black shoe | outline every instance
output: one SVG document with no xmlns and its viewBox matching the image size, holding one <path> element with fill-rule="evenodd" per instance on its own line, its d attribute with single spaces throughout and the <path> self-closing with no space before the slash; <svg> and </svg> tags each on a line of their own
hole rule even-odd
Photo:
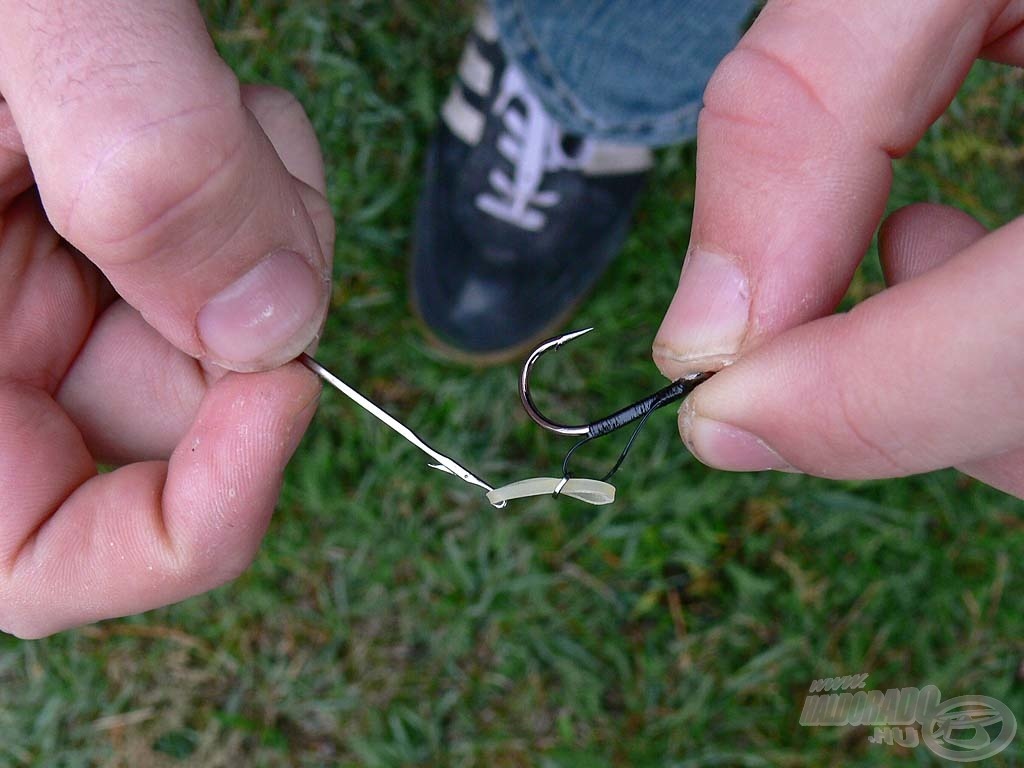
<svg viewBox="0 0 1024 768">
<path fill-rule="evenodd" d="M 458 79 L 441 112 L 442 121 L 428 153 L 425 188 L 418 209 L 411 274 L 412 298 L 416 311 L 439 342 L 457 356 L 481 362 L 512 358 L 561 326 L 610 263 L 626 237 L 632 211 L 652 158 L 646 147 L 617 145 L 564 134 L 529 90 L 521 72 L 502 55 L 492 17 L 484 11 L 478 17 L 460 64 Z"/>
</svg>

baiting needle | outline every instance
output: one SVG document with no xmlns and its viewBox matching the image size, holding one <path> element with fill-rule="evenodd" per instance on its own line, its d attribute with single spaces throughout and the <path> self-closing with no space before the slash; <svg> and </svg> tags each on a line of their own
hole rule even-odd
<svg viewBox="0 0 1024 768">
<path fill-rule="evenodd" d="M 325 381 L 432 458 L 436 463 L 428 466 L 455 476 L 470 484 L 482 488 L 489 493 L 495 489 L 454 460 L 431 447 L 412 430 L 333 374 L 308 354 L 303 353 L 298 360 Z"/>
</svg>

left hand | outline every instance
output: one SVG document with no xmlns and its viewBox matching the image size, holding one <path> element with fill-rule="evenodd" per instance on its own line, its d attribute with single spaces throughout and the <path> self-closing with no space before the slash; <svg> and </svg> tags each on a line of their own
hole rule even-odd
<svg viewBox="0 0 1024 768">
<path fill-rule="evenodd" d="M 172 344 L 119 295 L 92 261 L 66 244 L 53 229 L 42 206 L 21 137 L 7 104 L 0 98 L 0 629 L 26 638 L 39 637 L 85 622 L 144 611 L 211 589 L 236 576 L 250 563 L 275 507 L 284 469 L 316 409 L 320 383 L 296 362 L 257 373 L 231 373 L 195 359 Z M 271 155 L 264 165 L 282 164 L 276 176 L 292 186 L 317 228 L 318 249 L 332 253 L 333 219 L 323 195 L 323 176 L 316 139 L 299 105 L 287 94 L 270 88 L 242 88 L 239 108 L 256 126 Z M 176 279 L 146 280 L 150 297 L 199 290 L 196 277 L 184 271 Z M 288 198 L 282 189 L 262 214 L 296 217 L 298 208 L 282 211 L 273 201 Z M 109 473 L 97 474 L 97 461 L 121 465 Z"/>
</svg>

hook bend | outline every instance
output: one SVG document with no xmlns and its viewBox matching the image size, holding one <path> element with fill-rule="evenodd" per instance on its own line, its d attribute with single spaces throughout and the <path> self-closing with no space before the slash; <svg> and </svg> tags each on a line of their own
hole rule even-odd
<svg viewBox="0 0 1024 768">
<path fill-rule="evenodd" d="M 520 394 L 523 406 L 530 418 L 542 428 L 560 435 L 593 438 L 605 435 L 630 423 L 643 418 L 651 412 L 684 398 L 698 386 L 712 376 L 714 372 L 699 372 L 682 377 L 656 392 L 597 421 L 578 425 L 566 425 L 553 421 L 540 411 L 533 399 L 530 384 L 530 378 L 534 367 L 542 355 L 590 332 L 594 328 L 586 328 L 549 339 L 535 349 L 524 364 L 520 377 Z"/>
</svg>

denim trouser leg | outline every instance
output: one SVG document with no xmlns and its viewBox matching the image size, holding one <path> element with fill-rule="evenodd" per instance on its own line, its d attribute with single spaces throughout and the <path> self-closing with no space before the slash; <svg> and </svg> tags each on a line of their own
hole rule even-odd
<svg viewBox="0 0 1024 768">
<path fill-rule="evenodd" d="M 750 0 L 490 0 L 506 54 L 517 63 L 548 110 L 564 130 L 626 143 L 661 145 L 692 139 L 705 85 L 718 62 L 736 43 L 755 3 Z"/>
</svg>

